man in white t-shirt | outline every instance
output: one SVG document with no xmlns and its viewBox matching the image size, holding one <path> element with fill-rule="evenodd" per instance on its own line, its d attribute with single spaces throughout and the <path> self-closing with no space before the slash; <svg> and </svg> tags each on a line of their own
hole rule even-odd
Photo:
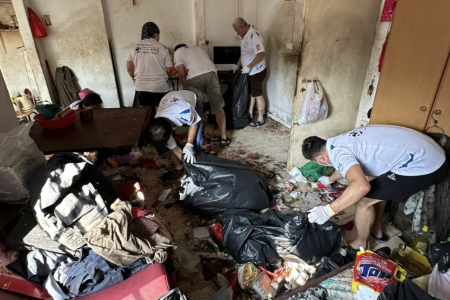
<svg viewBox="0 0 450 300">
<path fill-rule="evenodd" d="M 249 108 L 249 116 L 252 120 L 250 124 L 251 127 L 258 127 L 266 124 L 265 113 L 265 101 L 263 95 L 262 85 L 267 73 L 266 69 L 265 56 L 264 41 L 260 33 L 246 22 L 243 18 L 237 18 L 233 23 L 234 30 L 242 38 L 241 43 L 241 57 L 233 69 L 234 72 L 242 66 L 242 73 L 249 73 L 250 82 L 251 98 Z M 258 113 L 258 117 L 253 119 L 253 112 L 255 101 L 257 106 Z"/>
<path fill-rule="evenodd" d="M 220 144 L 222 146 L 228 146 L 231 142 L 226 135 L 226 119 L 224 109 L 225 102 L 221 95 L 219 79 L 218 79 L 216 67 L 206 52 L 199 47 L 187 47 L 186 44 L 178 44 L 174 50 L 174 62 L 179 74 L 181 83 L 184 89 L 191 87 L 196 88 L 206 93 L 208 96 L 211 108 L 211 114 L 215 115 L 220 132 L 221 137 Z"/>
<path fill-rule="evenodd" d="M 308 159 L 324 166 L 333 166 L 336 171 L 329 177 L 323 177 L 318 180 L 326 185 L 334 182 L 343 177 L 348 181 L 349 185 L 341 196 L 329 205 L 316 207 L 309 211 L 308 221 L 322 224 L 335 214 L 354 204 L 356 205 L 355 223 L 357 231 L 357 238 L 349 244 L 354 249 L 367 248 L 367 242 L 370 234 L 380 242 L 386 242 L 388 238 L 381 230 L 382 217 L 387 199 L 396 202 L 404 202 L 413 194 L 439 182 L 447 176 L 447 163 L 444 150 L 432 139 L 424 134 L 408 128 L 386 125 L 369 125 L 327 140 L 314 136 L 305 139 L 302 146 L 303 155 Z"/>
<path fill-rule="evenodd" d="M 132 46 L 127 59 L 127 70 L 130 76 L 134 80 L 136 91 L 136 96 L 138 97 L 140 106 L 150 107 L 149 114 L 153 115 L 153 107 L 157 108 L 163 96 L 171 90 L 168 81 L 168 75 L 171 71 L 172 67 L 171 59 L 167 48 L 159 42 L 160 34 L 158 26 L 152 22 L 147 22 L 142 28 L 141 41 Z"/>
<path fill-rule="evenodd" d="M 206 94 L 199 90 L 191 87 L 189 90 L 175 91 L 169 92 L 162 99 L 154 120 L 149 125 L 147 132 L 149 138 L 156 147 L 161 157 L 170 159 L 174 166 L 175 171 L 170 171 L 162 176 L 162 180 L 167 180 L 176 179 L 182 175 L 183 168 L 180 162 L 183 153 L 186 162 L 191 163 L 195 163 L 195 154 L 201 154 L 203 138 L 202 131 L 203 126 L 202 122 L 203 106 L 202 102 L 206 102 L 208 98 Z M 178 127 L 184 125 L 189 126 L 187 142 L 182 151 L 171 134 Z"/>
</svg>

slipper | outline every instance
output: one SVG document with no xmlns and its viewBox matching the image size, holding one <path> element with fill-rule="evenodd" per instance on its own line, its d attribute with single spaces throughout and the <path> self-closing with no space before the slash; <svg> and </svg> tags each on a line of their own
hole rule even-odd
<svg viewBox="0 0 450 300">
<path fill-rule="evenodd" d="M 255 120 L 248 125 L 251 127 L 258 127 L 262 126 L 266 124 L 266 121 L 263 122 L 265 123 L 262 123 L 259 121 L 255 119 Z"/>
<path fill-rule="evenodd" d="M 220 142 L 220 146 L 223 147 L 227 147 L 231 144 L 231 140 L 227 138 L 225 139 L 221 139 Z"/>
<path fill-rule="evenodd" d="M 386 234 L 382 233 L 382 237 L 380 238 L 376 237 L 375 235 L 371 233 L 371 235 L 374 239 L 380 243 L 384 243 L 388 242 L 389 238 Z"/>
</svg>

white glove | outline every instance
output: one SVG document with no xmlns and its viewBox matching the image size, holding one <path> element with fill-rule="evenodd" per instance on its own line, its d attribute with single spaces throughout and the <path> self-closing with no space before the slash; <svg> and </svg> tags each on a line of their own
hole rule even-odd
<svg viewBox="0 0 450 300">
<path fill-rule="evenodd" d="M 245 74 L 249 73 L 251 69 L 251 68 L 247 66 L 242 69 L 242 73 Z"/>
<path fill-rule="evenodd" d="M 320 206 L 313 208 L 312 209 L 308 211 L 308 219 L 310 223 L 316 223 L 320 225 L 324 224 L 325 222 L 329 220 L 329 218 L 336 214 L 335 213 L 331 207 L 330 208 L 330 204 L 325 206 Z"/>
<path fill-rule="evenodd" d="M 234 74 L 239 68 L 239 66 L 238 65 L 234 65 L 232 69 L 233 71 Z"/>
<path fill-rule="evenodd" d="M 332 183 L 329 181 L 329 177 L 327 176 L 323 176 L 321 177 L 317 180 L 323 184 L 323 185 L 328 186 Z"/>
<path fill-rule="evenodd" d="M 189 143 L 187 143 L 183 149 L 184 159 L 186 162 L 192 164 L 196 162 L 196 159 L 194 155 L 193 148 L 193 144 Z"/>
</svg>

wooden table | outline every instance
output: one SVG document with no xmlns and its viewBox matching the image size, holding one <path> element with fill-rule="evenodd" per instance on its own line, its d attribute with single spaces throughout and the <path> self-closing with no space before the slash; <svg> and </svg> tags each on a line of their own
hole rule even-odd
<svg viewBox="0 0 450 300">
<path fill-rule="evenodd" d="M 131 148 L 138 144 L 147 118 L 147 107 L 140 108 L 118 108 L 100 109 L 94 111 L 94 119 L 85 122 L 81 122 L 77 114 L 74 124 L 68 127 L 60 129 L 43 129 L 39 124 L 35 123 L 30 130 L 30 136 L 36 143 L 39 149 L 46 154 L 52 154 L 58 152 L 78 152 L 96 150 L 103 153 L 107 152 L 113 154 L 124 154 L 129 152 Z"/>
</svg>

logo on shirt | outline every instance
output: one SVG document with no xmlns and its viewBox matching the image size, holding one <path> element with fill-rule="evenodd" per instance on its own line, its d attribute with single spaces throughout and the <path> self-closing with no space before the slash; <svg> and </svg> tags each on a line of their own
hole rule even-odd
<svg viewBox="0 0 450 300">
<path fill-rule="evenodd" d="M 341 163 L 340 162 L 337 168 L 338 172 L 341 173 L 342 173 L 343 169 L 343 167 Z"/>
<path fill-rule="evenodd" d="M 188 123 L 189 122 L 191 110 L 189 109 L 187 109 L 179 113 L 179 116 L 178 114 L 177 119 L 184 123 Z"/>
<path fill-rule="evenodd" d="M 349 134 L 350 137 L 357 137 L 362 135 L 363 134 L 363 130 L 361 129 L 356 129 L 352 131 Z"/>
<path fill-rule="evenodd" d="M 410 153 L 410 158 L 406 163 L 399 167 L 399 169 L 403 168 L 407 168 L 410 162 L 411 163 L 414 159 L 414 154 Z"/>
<path fill-rule="evenodd" d="M 256 47 L 257 51 L 259 51 L 261 49 L 260 44 L 257 44 Z"/>
<path fill-rule="evenodd" d="M 396 181 L 395 173 L 391 173 L 391 174 L 387 176 L 387 177 L 393 181 Z"/>
</svg>

